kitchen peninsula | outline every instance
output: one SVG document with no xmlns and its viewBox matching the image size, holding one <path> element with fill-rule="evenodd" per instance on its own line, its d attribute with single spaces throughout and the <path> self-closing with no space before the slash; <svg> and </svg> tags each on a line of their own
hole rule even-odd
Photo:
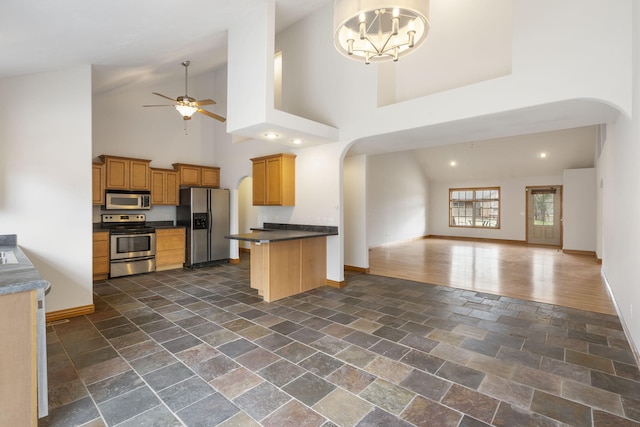
<svg viewBox="0 0 640 427">
<path fill-rule="evenodd" d="M 247 241 L 251 242 L 250 268 L 251 272 L 251 287 L 257 290 L 266 302 L 270 302 L 326 285 L 326 236 L 338 235 L 338 228 L 334 226 L 321 226 L 290 224 L 264 223 L 263 228 L 252 229 L 253 233 L 247 233 L 224 236 L 229 239 Z"/>
<path fill-rule="evenodd" d="M 37 426 L 37 418 L 48 415 L 45 314 L 44 297 L 50 287 L 49 283 L 42 278 L 18 245 L 16 235 L 0 235 L 0 335 L 2 339 L 0 346 L 0 426 Z"/>
</svg>

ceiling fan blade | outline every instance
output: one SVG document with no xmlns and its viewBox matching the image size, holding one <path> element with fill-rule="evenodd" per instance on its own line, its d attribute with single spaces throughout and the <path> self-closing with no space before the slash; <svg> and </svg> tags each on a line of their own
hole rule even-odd
<svg viewBox="0 0 640 427">
<path fill-rule="evenodd" d="M 222 122 L 225 122 L 226 120 L 227 119 L 216 114 L 210 112 L 203 109 L 198 108 L 198 112 L 206 115 Z"/>
<path fill-rule="evenodd" d="M 210 99 L 206 99 L 204 100 L 199 100 L 195 101 L 196 106 L 209 105 L 217 104 L 216 103 L 216 102 Z"/>
<path fill-rule="evenodd" d="M 177 100 L 169 97 L 165 95 L 159 93 L 153 92 L 152 93 L 152 94 L 165 98 L 174 102 L 177 102 Z"/>
<path fill-rule="evenodd" d="M 169 106 L 170 107 L 174 107 L 174 105 L 164 104 L 159 104 L 157 105 L 143 105 L 143 107 L 165 107 Z"/>
</svg>

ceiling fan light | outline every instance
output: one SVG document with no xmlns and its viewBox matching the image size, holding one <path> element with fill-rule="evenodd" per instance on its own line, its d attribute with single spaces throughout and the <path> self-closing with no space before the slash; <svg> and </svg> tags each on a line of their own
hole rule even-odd
<svg viewBox="0 0 640 427">
<path fill-rule="evenodd" d="M 195 107 L 179 104 L 175 106 L 176 110 L 184 117 L 191 117 L 197 110 L 197 108 Z"/>
</svg>

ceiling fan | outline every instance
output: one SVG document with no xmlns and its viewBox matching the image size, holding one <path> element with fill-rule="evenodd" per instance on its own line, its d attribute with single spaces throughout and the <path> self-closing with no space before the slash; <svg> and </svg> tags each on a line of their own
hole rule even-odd
<svg viewBox="0 0 640 427">
<path fill-rule="evenodd" d="M 191 62 L 187 60 L 181 63 L 185 68 L 185 96 L 178 96 L 176 100 L 160 93 L 152 92 L 153 94 L 175 102 L 173 105 L 168 104 L 152 105 L 143 105 L 143 107 L 160 107 L 173 106 L 182 116 L 184 120 L 190 120 L 193 114 L 197 112 L 201 113 L 222 122 L 226 121 L 226 118 L 205 110 L 199 107 L 206 105 L 216 104 L 212 99 L 197 100 L 187 95 L 187 86 L 188 68 Z"/>
</svg>

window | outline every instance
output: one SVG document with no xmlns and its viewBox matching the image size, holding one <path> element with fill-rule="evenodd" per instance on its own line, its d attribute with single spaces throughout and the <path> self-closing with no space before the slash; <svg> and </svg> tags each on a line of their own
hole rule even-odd
<svg viewBox="0 0 640 427">
<path fill-rule="evenodd" d="M 489 188 L 454 188 L 449 190 L 450 198 L 450 220 L 449 227 L 500 228 L 500 187 L 491 187 Z"/>
</svg>

